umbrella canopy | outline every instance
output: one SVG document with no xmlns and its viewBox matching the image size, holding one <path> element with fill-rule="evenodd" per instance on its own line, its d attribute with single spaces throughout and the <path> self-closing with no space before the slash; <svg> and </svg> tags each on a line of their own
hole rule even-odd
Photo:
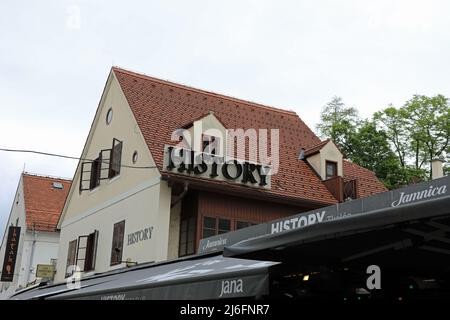
<svg viewBox="0 0 450 320">
<path fill-rule="evenodd" d="M 96 278 L 81 280 L 81 288 L 73 290 L 64 285 L 54 286 L 17 294 L 13 299 L 35 299 L 39 298 L 52 299 L 81 299 L 116 300 L 151 300 L 156 299 L 187 300 L 217 299 L 259 296 L 268 294 L 269 286 L 269 268 L 279 262 L 250 260 L 233 258 L 228 258 L 221 256 L 213 256 L 211 257 L 194 259 L 150 266 L 112 274 Z"/>
</svg>

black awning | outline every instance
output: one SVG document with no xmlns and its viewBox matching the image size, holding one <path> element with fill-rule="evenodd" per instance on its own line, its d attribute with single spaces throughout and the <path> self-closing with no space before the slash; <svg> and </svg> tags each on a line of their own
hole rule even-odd
<svg viewBox="0 0 450 320">
<path fill-rule="evenodd" d="M 380 210 L 373 210 L 358 214 L 314 224 L 301 228 L 288 230 L 260 236 L 238 242 L 229 246 L 224 246 L 223 256 L 246 257 L 250 254 L 254 254 L 269 249 L 282 250 L 289 247 L 295 247 L 302 244 L 326 240 L 334 239 L 345 236 L 387 228 L 397 225 L 399 231 L 403 229 L 408 229 L 408 225 L 417 223 L 429 225 L 433 220 L 443 220 L 447 221 L 450 216 L 450 194 L 443 197 L 404 206 L 387 208 Z M 427 237 L 426 233 L 423 237 Z"/>
<path fill-rule="evenodd" d="M 303 243 L 335 238 L 341 235 L 346 235 L 374 230 L 397 224 L 411 223 L 418 220 L 426 220 L 444 218 L 450 216 L 450 176 L 437 180 L 415 185 L 366 198 L 343 203 L 292 216 L 249 228 L 225 234 L 202 240 L 199 251 L 206 252 L 215 246 L 219 250 L 223 247 L 223 256 L 244 257 L 249 254 L 264 250 L 296 246 Z"/>
<path fill-rule="evenodd" d="M 181 261 L 142 268 L 114 274 L 96 279 L 81 280 L 81 289 L 73 290 L 67 290 L 65 285 L 54 286 L 50 288 L 38 290 L 34 290 L 34 297 L 32 292 L 16 295 L 14 299 L 24 299 L 43 298 L 42 294 L 46 295 L 45 299 L 87 299 L 110 300 L 148 300 L 155 299 L 188 300 L 217 299 L 260 296 L 268 294 L 269 286 L 269 267 L 278 264 L 278 262 L 251 260 L 214 256 L 212 257 Z"/>
</svg>

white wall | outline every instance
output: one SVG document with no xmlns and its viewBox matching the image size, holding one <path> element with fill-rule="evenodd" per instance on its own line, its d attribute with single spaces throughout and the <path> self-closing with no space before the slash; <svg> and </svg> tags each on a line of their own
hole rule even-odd
<svg viewBox="0 0 450 320">
<path fill-rule="evenodd" d="M 166 260 L 168 251 L 170 207 L 170 188 L 167 187 L 167 183 L 158 178 L 154 178 L 143 183 L 119 196 L 101 204 L 95 209 L 82 215 L 64 222 L 61 232 L 61 243 L 58 258 L 56 281 L 63 281 L 65 274 L 69 242 L 76 239 L 81 235 L 86 235 L 98 230 L 99 234 L 95 267 L 95 272 L 102 272 L 126 266 L 125 264 L 110 266 L 111 251 L 112 247 L 113 227 L 115 223 L 125 220 L 125 228 L 122 261 L 129 260 L 140 263 Z M 150 227 L 154 227 L 151 239 L 128 245 L 128 234 Z"/>
<path fill-rule="evenodd" d="M 59 244 L 59 232 L 42 232 L 38 231 L 34 233 L 31 231 L 27 231 L 25 235 L 20 266 L 20 273 L 18 281 L 18 287 L 24 288 L 27 284 L 36 280 L 36 269 L 38 264 L 51 264 L 51 259 L 57 259 Z"/>
<path fill-rule="evenodd" d="M 0 299 L 5 299 L 14 292 L 17 287 L 21 268 L 22 253 L 22 249 L 24 245 L 24 240 L 26 232 L 25 209 L 24 205 L 23 184 L 23 179 L 21 175 L 18 185 L 14 199 L 12 205 L 10 214 L 3 237 L 2 242 L 0 249 L 0 273 L 2 270 L 4 261 L 6 244 L 7 240 L 9 226 L 13 225 L 16 226 L 17 217 L 19 219 L 18 224 L 21 228 L 21 232 L 19 241 L 19 245 L 16 259 L 15 272 L 14 278 L 12 282 L 0 282 Z"/>
<path fill-rule="evenodd" d="M 122 167 L 120 175 L 110 180 L 102 180 L 99 187 L 91 191 L 79 192 L 80 167 L 78 167 L 74 177 L 72 186 L 63 211 L 63 216 L 59 223 L 61 230 L 61 238 L 58 259 L 56 279 L 60 281 L 64 280 L 68 250 L 68 243 L 83 235 L 87 235 L 98 229 L 99 235 L 95 267 L 95 272 L 102 272 L 125 266 L 110 266 L 113 225 L 125 219 L 124 248 L 122 258 L 122 262 L 128 258 L 139 263 L 153 261 L 167 260 L 169 235 L 170 203 L 171 191 L 166 182 L 161 181 L 158 169 L 137 169 Z M 95 159 L 101 149 L 111 148 L 113 137 L 123 141 L 122 158 L 122 164 L 138 166 L 154 166 L 155 163 L 137 123 L 117 80 L 113 72 L 109 76 L 105 89 L 83 152 L 83 158 Z M 153 227 L 152 239 L 128 246 L 128 234 L 150 227 Z M 107 126 L 105 119 L 109 108 L 113 108 L 113 121 Z M 132 164 L 132 154 L 137 149 L 139 156 L 137 163 Z"/>
<path fill-rule="evenodd" d="M 34 234 L 26 229 L 26 220 L 24 200 L 23 189 L 23 180 L 21 176 L 8 220 L 7 229 L 11 224 L 16 225 L 16 219 L 19 218 L 19 224 L 21 231 L 19 242 L 19 246 L 16 260 L 14 282 L 0 282 L 0 299 L 6 299 L 18 289 L 26 287 L 27 283 L 31 282 L 35 280 L 35 272 L 37 264 L 50 264 L 51 259 L 57 259 L 59 240 L 59 232 L 36 232 L 35 236 Z M 0 273 L 3 266 L 7 236 L 8 232 L 6 230 L 0 250 Z M 31 250 L 33 243 L 33 239 L 36 239 L 34 252 L 32 262 L 31 259 Z M 31 274 L 29 274 L 31 268 Z"/>
</svg>

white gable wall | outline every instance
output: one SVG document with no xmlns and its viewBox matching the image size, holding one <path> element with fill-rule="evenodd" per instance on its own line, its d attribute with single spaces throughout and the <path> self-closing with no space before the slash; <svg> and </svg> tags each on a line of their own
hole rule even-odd
<svg viewBox="0 0 450 320">
<path fill-rule="evenodd" d="M 58 256 L 57 273 L 56 277 L 57 281 L 63 281 L 65 274 L 69 242 L 83 235 L 87 235 L 98 229 L 99 233 L 95 266 L 95 272 L 102 272 L 126 266 L 125 264 L 110 266 L 113 229 L 115 223 L 125 220 L 125 228 L 122 261 L 129 260 L 140 263 L 152 261 L 159 261 L 167 259 L 168 247 L 171 191 L 166 182 L 161 181 L 158 169 L 139 169 L 122 167 L 120 175 L 110 180 L 102 180 L 99 187 L 91 191 L 79 192 L 80 165 L 75 174 L 70 192 L 59 225 L 61 229 L 61 244 Z M 154 161 L 127 101 L 113 72 L 111 72 L 83 153 L 84 158 L 95 159 L 101 149 L 108 149 L 112 147 L 113 138 L 123 141 L 122 156 L 122 165 L 143 166 L 155 166 Z M 145 228 L 153 228 L 151 239 L 128 245 L 128 235 Z M 113 107 L 113 120 L 108 126 L 105 120 L 109 107 Z M 138 162 L 133 165 L 132 158 L 134 151 L 138 152 Z"/>
<path fill-rule="evenodd" d="M 58 254 L 59 238 L 59 232 L 34 232 L 27 230 L 23 186 L 23 176 L 21 176 L 16 193 L 7 224 L 6 229 L 0 250 L 0 273 L 3 268 L 4 257 L 8 231 L 8 227 L 12 225 L 16 226 L 16 222 L 18 217 L 18 226 L 22 228 L 20 236 L 15 268 L 15 274 L 13 282 L 0 282 L 0 299 L 5 299 L 14 293 L 18 289 L 25 288 L 31 282 L 36 280 L 35 274 L 37 264 L 50 264 L 52 259 L 56 259 Z"/>
</svg>

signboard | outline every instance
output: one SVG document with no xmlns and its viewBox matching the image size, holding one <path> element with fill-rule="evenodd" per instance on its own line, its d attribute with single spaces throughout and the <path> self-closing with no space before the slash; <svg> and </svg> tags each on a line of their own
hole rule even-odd
<svg viewBox="0 0 450 320">
<path fill-rule="evenodd" d="M 55 271 L 54 269 L 54 265 L 50 264 L 49 265 L 43 264 L 38 264 L 37 266 L 36 273 L 36 277 L 39 278 L 48 278 L 52 279 L 54 276 Z"/>
<path fill-rule="evenodd" d="M 194 176 L 203 178 L 219 180 L 240 184 L 244 184 L 248 186 L 270 189 L 271 179 L 271 168 L 270 166 L 232 158 L 228 158 L 207 153 L 199 152 L 187 149 L 166 145 L 164 159 L 164 168 L 169 172 Z"/>
<path fill-rule="evenodd" d="M 223 250 L 224 246 L 230 246 L 241 241 L 292 230 L 300 229 L 314 224 L 352 217 L 357 215 L 368 214 L 377 214 L 380 210 L 397 209 L 435 199 L 446 197 L 450 197 L 450 175 L 442 178 L 382 193 L 365 198 L 345 202 L 334 205 L 321 208 L 265 223 L 235 231 L 218 235 L 200 240 L 198 253 L 203 253 Z"/>
<path fill-rule="evenodd" d="M 14 274 L 17 255 L 20 237 L 20 233 L 21 227 L 10 226 L 8 232 L 7 240 L 6 244 L 4 261 L 3 266 L 1 277 L 1 281 L 6 282 L 12 282 L 14 278 Z"/>
</svg>

